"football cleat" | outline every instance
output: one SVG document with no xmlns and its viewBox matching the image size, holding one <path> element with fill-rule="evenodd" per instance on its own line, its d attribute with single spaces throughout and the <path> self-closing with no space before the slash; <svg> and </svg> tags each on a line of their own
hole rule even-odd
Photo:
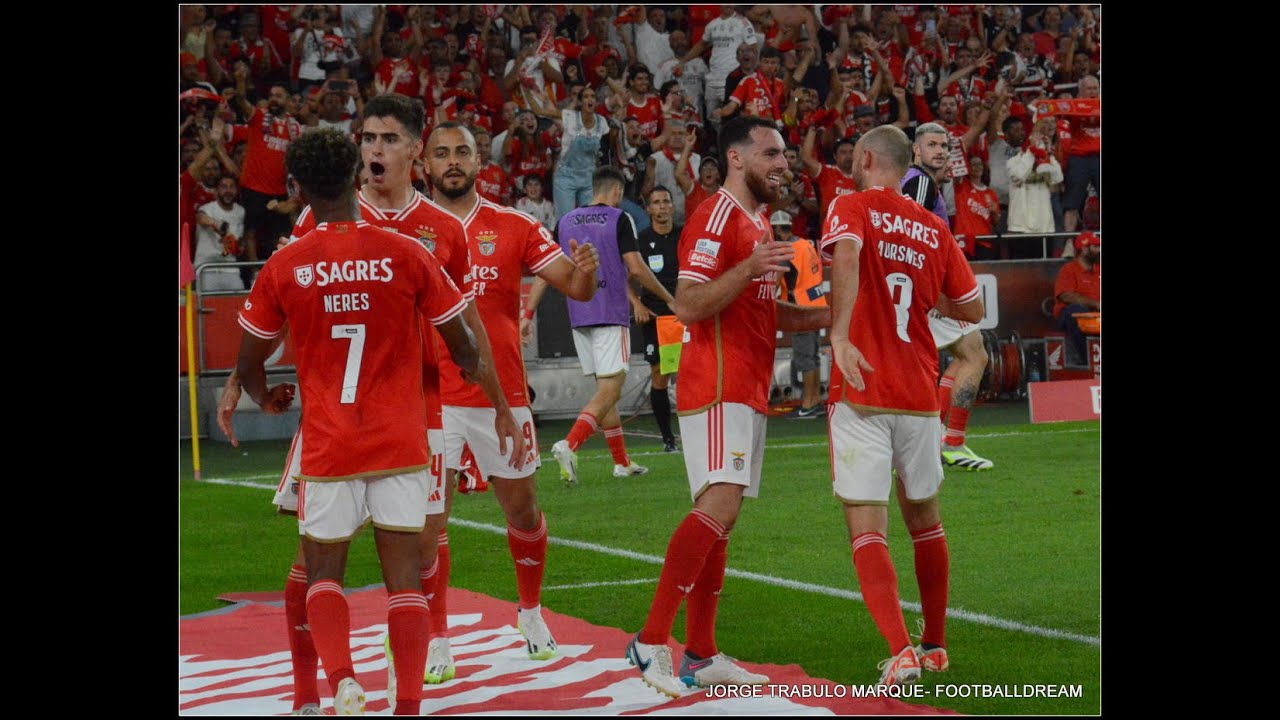
<svg viewBox="0 0 1280 720">
<path fill-rule="evenodd" d="M 626 466 L 614 464 L 613 477 L 624 477 L 644 475 L 648 472 L 648 468 L 632 462 Z"/>
<path fill-rule="evenodd" d="M 896 655 L 879 663 L 877 667 L 883 671 L 879 680 L 879 685 L 897 685 L 913 683 L 919 680 L 921 673 L 921 666 L 913 646 L 908 645 Z"/>
<path fill-rule="evenodd" d="M 673 674 L 671 651 L 667 645 L 649 645 L 640 642 L 638 633 L 626 646 L 626 656 L 630 664 L 636 667 L 645 683 L 661 694 L 674 698 L 680 697 L 684 688 L 682 684 Z"/>
<path fill-rule="evenodd" d="M 541 605 L 531 609 L 518 608 L 518 629 L 526 641 L 529 659 L 540 660 L 546 660 L 552 658 L 557 653 L 557 645 L 541 615 Z"/>
<path fill-rule="evenodd" d="M 290 714 L 295 715 L 303 715 L 307 716 L 312 715 L 322 715 L 324 714 L 319 705 L 315 703 L 308 703 L 295 710 Z"/>
<path fill-rule="evenodd" d="M 769 678 L 764 675 L 750 672 L 735 663 L 733 658 L 722 653 L 698 661 L 685 652 L 681 665 L 680 678 L 689 687 L 706 687 L 716 685 L 759 685 L 768 684 Z"/>
<path fill-rule="evenodd" d="M 439 684 L 453 679 L 456 674 L 456 666 L 451 654 L 451 646 L 447 637 L 438 637 L 431 640 L 428 646 L 428 653 L 424 680 L 424 684 Z"/>
<path fill-rule="evenodd" d="M 561 440 L 552 445 L 552 452 L 560 467 L 560 475 L 567 485 L 575 485 L 578 483 L 577 466 L 576 468 L 577 457 L 576 453 L 570 449 L 566 440 Z"/>
<path fill-rule="evenodd" d="M 363 688 L 357 683 L 353 677 L 347 677 L 342 680 L 339 685 L 334 697 L 334 715 L 364 715 L 366 698 Z"/>
<path fill-rule="evenodd" d="M 943 444 L 941 454 L 943 463 L 947 465 L 973 471 L 989 470 L 994 466 L 993 462 L 977 455 L 965 445 L 955 446 Z"/>
</svg>

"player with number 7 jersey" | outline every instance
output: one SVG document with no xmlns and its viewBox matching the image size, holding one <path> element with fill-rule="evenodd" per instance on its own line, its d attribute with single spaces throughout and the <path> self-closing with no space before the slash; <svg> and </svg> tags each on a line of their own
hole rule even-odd
<svg viewBox="0 0 1280 720">
<path fill-rule="evenodd" d="M 306 438 L 301 457 L 301 479 L 316 482 L 412 472 L 428 467 L 428 447 L 424 428 L 423 359 L 419 325 L 404 319 L 418 315 L 438 326 L 461 314 L 467 302 L 430 253 L 413 239 L 359 221 L 320 224 L 300 241 L 277 251 L 262 269 L 238 319 L 244 330 L 262 339 L 274 339 L 288 319 L 295 339 L 300 393 L 307 399 L 300 432 Z"/>
<path fill-rule="evenodd" d="M 858 289 L 855 304 L 857 318 L 880 317 L 890 324 L 894 333 L 874 332 L 885 323 L 850 322 L 848 337 L 875 371 L 861 391 L 845 384 L 839 368 L 833 368 L 829 397 L 831 403 L 843 401 L 862 411 L 923 415 L 938 415 L 936 383 L 939 362 L 927 315 L 942 294 L 959 305 L 979 297 L 977 282 L 960 248 L 943 222 L 894 188 L 873 187 L 862 192 L 838 197 L 829 204 L 820 247 L 824 260 L 831 262 L 837 242 L 849 241 L 859 245 Z"/>
</svg>

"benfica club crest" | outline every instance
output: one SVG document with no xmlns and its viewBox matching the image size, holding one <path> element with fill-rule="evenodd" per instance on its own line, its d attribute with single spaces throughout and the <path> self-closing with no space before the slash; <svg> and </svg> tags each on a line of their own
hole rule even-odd
<svg viewBox="0 0 1280 720">
<path fill-rule="evenodd" d="M 881 213 L 875 210 L 870 210 L 870 215 L 873 226 L 877 228 L 881 227 Z"/>
<path fill-rule="evenodd" d="M 744 457 L 745 453 L 736 452 L 732 452 L 733 458 L 732 464 L 735 471 L 741 471 L 744 469 L 745 463 Z"/>
<path fill-rule="evenodd" d="M 497 235 L 496 233 L 484 233 L 477 236 L 478 240 L 478 247 L 481 254 L 485 256 L 491 256 L 496 250 L 496 246 L 495 242 Z"/>
<path fill-rule="evenodd" d="M 300 287 L 305 288 L 310 287 L 314 280 L 313 265 L 294 267 L 294 274 L 295 280 Z"/>
<path fill-rule="evenodd" d="M 436 243 L 435 239 L 437 234 L 430 228 L 423 226 L 419 226 L 416 231 L 420 242 L 428 251 L 434 254 L 436 247 Z"/>
</svg>

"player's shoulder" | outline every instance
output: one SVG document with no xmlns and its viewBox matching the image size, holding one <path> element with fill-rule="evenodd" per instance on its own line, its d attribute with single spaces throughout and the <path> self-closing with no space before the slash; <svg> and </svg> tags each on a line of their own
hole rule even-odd
<svg viewBox="0 0 1280 720">
<path fill-rule="evenodd" d="M 414 217 L 419 218 L 424 218 L 438 223 L 442 226 L 462 232 L 464 228 L 461 220 L 428 197 L 421 192 L 417 192 L 416 204 L 414 208 Z"/>
<path fill-rule="evenodd" d="M 726 233 L 727 229 L 732 227 L 730 220 L 740 213 L 744 218 L 748 217 L 747 213 L 732 197 L 728 192 L 722 188 L 699 204 L 693 215 L 687 218 L 684 228 L 685 232 L 694 232 L 703 235 L 711 235 L 718 236 Z"/>
<path fill-rule="evenodd" d="M 489 215 L 510 226 L 525 226 L 534 225 L 541 226 L 540 222 L 530 215 L 514 208 L 497 204 L 485 199 L 480 199 L 481 212 Z"/>
</svg>

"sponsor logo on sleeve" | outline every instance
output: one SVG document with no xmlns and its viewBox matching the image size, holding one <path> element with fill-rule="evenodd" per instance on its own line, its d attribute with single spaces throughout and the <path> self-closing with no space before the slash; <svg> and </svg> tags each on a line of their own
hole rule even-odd
<svg viewBox="0 0 1280 720">
<path fill-rule="evenodd" d="M 695 245 L 695 253 L 701 253 L 709 256 L 713 258 L 717 257 L 722 242 L 714 241 L 710 239 L 702 238 L 704 239 L 698 239 Z"/>
</svg>

